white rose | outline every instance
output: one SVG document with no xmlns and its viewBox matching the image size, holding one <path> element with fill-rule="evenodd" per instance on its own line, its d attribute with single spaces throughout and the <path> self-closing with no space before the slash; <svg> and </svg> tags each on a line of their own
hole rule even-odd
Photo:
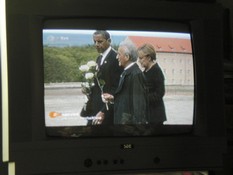
<svg viewBox="0 0 233 175">
<path fill-rule="evenodd" d="M 87 72 L 89 70 L 89 66 L 87 65 L 81 65 L 79 68 L 79 70 L 83 72 Z"/>
<path fill-rule="evenodd" d="M 85 76 L 86 79 L 92 79 L 94 76 L 94 74 L 92 73 L 86 73 Z"/>
<path fill-rule="evenodd" d="M 90 86 L 88 82 L 82 82 L 81 85 L 83 88 L 90 88 Z"/>
<path fill-rule="evenodd" d="M 88 63 L 87 61 L 87 65 L 90 67 L 93 67 L 97 65 L 95 61 L 90 61 Z"/>
</svg>

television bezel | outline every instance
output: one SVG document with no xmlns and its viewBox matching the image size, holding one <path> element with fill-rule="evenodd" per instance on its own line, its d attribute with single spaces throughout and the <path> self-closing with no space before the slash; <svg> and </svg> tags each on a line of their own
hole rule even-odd
<svg viewBox="0 0 233 175">
<path fill-rule="evenodd" d="M 7 5 L 7 29 L 9 78 L 9 88 L 10 154 L 9 162 L 15 162 L 17 168 L 16 174 L 99 174 L 130 173 L 186 170 L 208 170 L 222 168 L 222 155 L 225 150 L 224 112 L 222 59 L 223 52 L 222 43 L 222 7 L 218 4 L 175 2 L 149 0 L 147 6 L 142 2 L 136 1 L 132 3 L 126 1 L 119 3 L 105 0 L 99 1 L 86 0 L 77 2 L 73 1 L 49 1 L 44 0 L 36 1 L 22 0 L 18 1 L 8 0 Z M 125 19 L 148 20 L 182 22 L 190 24 L 194 48 L 195 70 L 196 83 L 195 87 L 196 99 L 194 130 L 191 135 L 173 135 L 150 137 L 91 138 L 77 139 L 51 138 L 46 136 L 44 121 L 43 91 L 44 87 L 43 78 L 43 57 L 42 32 L 44 21 L 50 19 L 62 19 L 93 18 L 98 19 L 105 18 L 109 21 L 113 19 Z M 97 28 L 106 28 L 101 24 L 96 24 Z"/>
</svg>

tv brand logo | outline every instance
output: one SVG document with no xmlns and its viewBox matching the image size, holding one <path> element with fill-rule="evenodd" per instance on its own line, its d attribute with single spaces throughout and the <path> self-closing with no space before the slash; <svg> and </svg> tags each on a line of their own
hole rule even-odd
<svg viewBox="0 0 233 175">
<path fill-rule="evenodd" d="M 126 143 L 128 144 L 123 144 L 121 145 L 121 149 L 133 149 L 134 147 L 134 145 L 130 143 Z"/>
</svg>

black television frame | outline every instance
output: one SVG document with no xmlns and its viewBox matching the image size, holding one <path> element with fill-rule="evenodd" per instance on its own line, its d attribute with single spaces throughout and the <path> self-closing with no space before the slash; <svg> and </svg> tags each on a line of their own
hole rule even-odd
<svg viewBox="0 0 233 175">
<path fill-rule="evenodd" d="M 9 123 L 10 135 L 9 162 L 15 162 L 17 175 L 34 174 L 102 174 L 127 173 L 190 170 L 210 170 L 222 168 L 222 155 L 225 150 L 224 111 L 222 59 L 223 55 L 222 36 L 223 38 L 222 20 L 223 8 L 218 4 L 178 2 L 158 1 L 148 0 L 147 4 L 137 1 L 133 3 L 128 1 L 118 2 L 104 0 L 100 1 L 91 0 L 79 1 L 62 1 L 54 0 L 50 1 L 8 0 L 6 4 L 7 22 L 9 98 Z M 75 19 L 75 18 L 96 19 L 97 28 L 105 28 L 103 23 L 99 24 L 98 20 L 105 19 L 109 21 L 115 19 L 121 19 L 129 22 L 130 19 L 139 20 L 156 20 L 189 23 L 192 33 L 196 77 L 195 98 L 196 105 L 194 129 L 191 134 L 158 136 L 154 137 L 95 138 L 77 139 L 51 138 L 46 136 L 44 121 L 44 113 L 43 94 L 44 90 L 43 77 L 42 29 L 45 20 L 52 19 Z"/>
</svg>

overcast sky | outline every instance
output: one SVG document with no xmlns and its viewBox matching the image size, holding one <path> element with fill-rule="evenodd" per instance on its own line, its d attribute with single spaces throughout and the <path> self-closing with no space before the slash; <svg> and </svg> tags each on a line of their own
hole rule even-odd
<svg viewBox="0 0 233 175">
<path fill-rule="evenodd" d="M 157 32 L 139 31 L 124 31 L 108 30 L 109 34 L 113 36 L 113 35 L 124 36 L 155 36 L 159 37 L 180 38 L 185 38 L 190 39 L 190 34 L 188 33 L 180 33 L 162 32 Z M 48 33 L 67 33 L 88 34 L 92 34 L 96 31 L 94 30 L 63 30 L 59 29 L 55 30 L 51 29 L 45 29 L 47 30 L 43 30 L 43 32 Z"/>
</svg>

